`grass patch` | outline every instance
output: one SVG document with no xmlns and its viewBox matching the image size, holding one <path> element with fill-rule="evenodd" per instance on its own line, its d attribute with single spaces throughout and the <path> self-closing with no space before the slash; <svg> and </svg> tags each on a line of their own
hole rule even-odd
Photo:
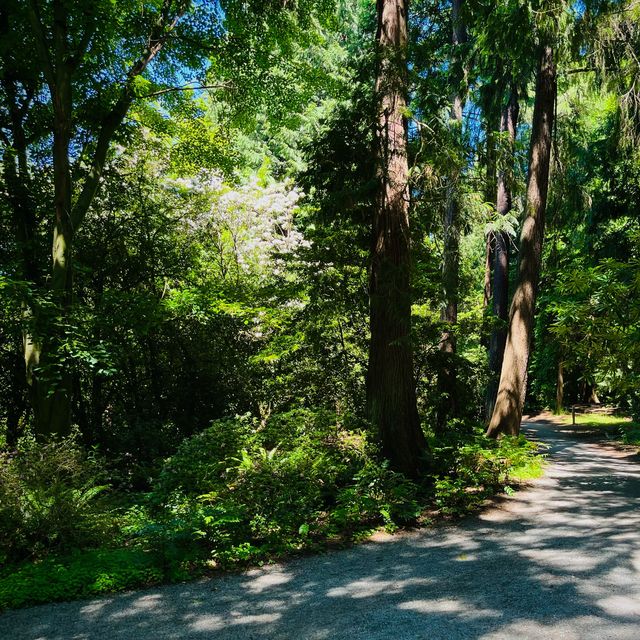
<svg viewBox="0 0 640 640">
<path fill-rule="evenodd" d="M 576 425 L 582 427 L 590 429 L 597 429 L 608 436 L 625 444 L 640 446 L 640 423 L 635 422 L 626 417 L 613 415 L 593 414 L 576 414 Z M 572 418 L 571 414 L 566 414 L 562 416 L 563 423 L 567 425 L 572 425 Z"/>
</svg>

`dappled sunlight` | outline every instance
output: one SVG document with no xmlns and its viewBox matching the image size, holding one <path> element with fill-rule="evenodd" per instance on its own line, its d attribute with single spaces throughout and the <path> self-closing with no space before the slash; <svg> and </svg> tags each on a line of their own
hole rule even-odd
<svg viewBox="0 0 640 640">
<path fill-rule="evenodd" d="M 614 616 L 637 616 L 640 614 L 639 607 L 638 593 L 635 597 L 623 596 L 612 596 L 599 601 L 598 604 L 607 614 Z"/>
<path fill-rule="evenodd" d="M 387 581 L 373 578 L 360 580 L 349 583 L 342 587 L 334 588 L 329 590 L 326 595 L 329 597 L 349 597 L 358 599 L 363 598 L 375 597 L 383 594 L 388 595 L 395 594 L 399 594 L 409 589 L 435 582 L 431 579 L 410 578 L 406 580 Z"/>
<path fill-rule="evenodd" d="M 458 522 L 394 536 L 380 535 L 367 545 L 186 585 L 176 585 L 82 603 L 67 603 L 8 613 L 0 618 L 0 636 L 20 640 L 87 640 L 103 636 L 100 630 L 109 628 L 109 638 L 142 640 L 271 638 L 315 640 L 403 638 L 509 640 L 516 638 L 540 638 L 637 640 L 640 621 L 640 476 L 636 457 L 586 441 L 567 439 L 541 424 L 536 426 L 538 435 L 552 444 L 547 474 L 530 489 L 498 502 L 484 513 Z"/>
<path fill-rule="evenodd" d="M 424 614 L 430 615 L 438 613 L 454 613 L 464 619 L 483 618 L 499 618 L 502 614 L 499 610 L 471 608 L 467 602 L 456 600 L 413 600 L 401 603 L 397 608 L 413 611 Z"/>
<path fill-rule="evenodd" d="M 255 593 L 261 593 L 266 590 L 286 583 L 292 580 L 292 576 L 282 572 L 274 572 L 266 574 L 258 574 L 255 572 L 250 572 L 247 574 L 249 577 L 256 576 L 252 583 L 248 587 L 249 591 Z"/>
<path fill-rule="evenodd" d="M 254 615 L 246 615 L 239 612 L 233 612 L 229 615 L 223 616 L 216 616 L 204 615 L 199 617 L 188 625 L 193 631 L 202 632 L 220 631 L 231 626 L 250 625 L 257 625 L 270 624 L 278 621 L 282 617 L 278 613 Z"/>
</svg>

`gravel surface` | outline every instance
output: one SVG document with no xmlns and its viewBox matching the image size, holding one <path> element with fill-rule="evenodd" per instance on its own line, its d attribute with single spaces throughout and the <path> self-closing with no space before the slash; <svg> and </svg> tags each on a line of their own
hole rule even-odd
<svg viewBox="0 0 640 640">
<path fill-rule="evenodd" d="M 196 583 L 174 585 L 86 601 L 47 605 L 5 613 L 0 618 L 1 640 L 158 640 L 181 639 L 398 640 L 509 639 L 636 640 L 640 638 L 640 464 L 634 451 L 623 451 L 576 436 L 565 428 L 534 421 L 526 426 L 529 434 L 551 444 L 547 474 L 532 487 L 461 523 L 393 536 L 377 536 L 370 544 Z"/>
</svg>

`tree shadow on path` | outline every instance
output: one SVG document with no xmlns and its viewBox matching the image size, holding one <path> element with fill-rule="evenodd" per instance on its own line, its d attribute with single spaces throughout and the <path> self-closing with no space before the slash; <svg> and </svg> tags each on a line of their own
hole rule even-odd
<svg viewBox="0 0 640 640">
<path fill-rule="evenodd" d="M 145 640 L 194 639 L 262 639 L 373 640 L 385 638 L 436 639 L 518 638 L 613 639 L 637 640 L 640 636 L 640 466 L 633 455 L 567 436 L 542 423 L 529 424 L 530 434 L 551 445 L 549 472 L 530 489 L 456 525 L 385 537 L 352 549 L 196 583 L 169 586 L 89 601 L 47 605 L 0 615 L 0 637 L 8 640 L 125 639 Z"/>
</svg>

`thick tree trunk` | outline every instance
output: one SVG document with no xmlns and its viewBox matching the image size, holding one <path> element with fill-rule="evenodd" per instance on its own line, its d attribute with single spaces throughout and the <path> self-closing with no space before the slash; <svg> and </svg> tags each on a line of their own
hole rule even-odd
<svg viewBox="0 0 640 640">
<path fill-rule="evenodd" d="M 375 152 L 378 165 L 378 189 L 374 213 L 370 297 L 370 320 L 371 334 L 367 386 L 367 402 L 373 426 L 377 431 L 382 445 L 383 455 L 389 459 L 393 467 L 412 477 L 418 476 L 420 469 L 420 456 L 425 447 L 425 439 L 420 426 L 416 402 L 411 339 L 409 204 L 406 107 L 407 79 L 407 0 L 377 0 L 378 27 L 377 38 L 379 59 L 376 86 L 379 114 Z"/>
<path fill-rule="evenodd" d="M 440 351 L 444 354 L 442 366 L 438 378 L 438 384 L 440 399 L 440 408 L 438 412 L 437 426 L 441 430 L 446 427 L 447 418 L 456 413 L 456 372 L 455 361 L 456 343 L 455 328 L 458 316 L 458 298 L 460 247 L 460 215 L 459 182 L 460 172 L 456 169 L 449 178 L 447 189 L 447 199 L 443 225 L 443 246 L 442 279 L 444 303 L 441 313 L 441 319 L 445 326 L 440 339 Z M 457 48 L 466 42 L 466 30 L 461 14 L 462 0 L 452 0 L 452 43 L 457 56 Z M 465 97 L 466 92 L 457 88 L 453 98 L 451 113 L 452 128 L 457 138 L 461 138 Z"/>
<path fill-rule="evenodd" d="M 495 408 L 486 434 L 495 438 L 501 433 L 514 435 L 519 433 L 527 385 L 527 370 L 533 329 L 535 305 L 541 266 L 545 214 L 548 190 L 555 100 L 557 88 L 553 48 L 542 45 L 537 78 L 530 151 L 526 212 L 520 240 L 519 281 L 511 305 L 509 327 Z"/>
<path fill-rule="evenodd" d="M 509 279 L 510 239 L 507 233 L 503 231 L 495 234 L 493 249 L 493 281 L 492 285 L 493 303 L 493 318 L 494 322 L 489 343 L 489 361 L 490 377 L 486 397 L 486 415 L 491 418 L 495 405 L 507 336 Z M 508 162 L 499 170 L 497 178 L 497 214 L 504 217 L 512 208 L 511 182 L 509 167 L 513 166 L 513 156 L 519 110 L 517 90 L 512 88 L 508 102 L 503 110 L 500 126 L 500 132 L 508 134 L 510 152 Z"/>
</svg>

